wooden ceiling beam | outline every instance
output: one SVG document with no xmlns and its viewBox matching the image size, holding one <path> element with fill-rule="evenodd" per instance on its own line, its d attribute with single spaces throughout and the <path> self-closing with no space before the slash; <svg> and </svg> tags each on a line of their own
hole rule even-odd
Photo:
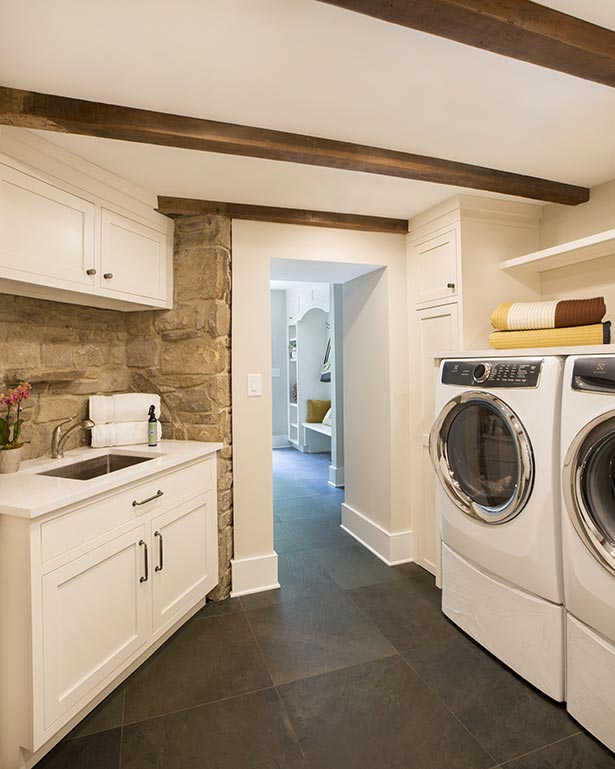
<svg viewBox="0 0 615 769">
<path fill-rule="evenodd" d="M 397 0 L 391 3 L 378 0 L 320 0 L 325 3 L 482 49 L 609 86 L 615 88 L 615 32 L 529 0 Z"/>
<path fill-rule="evenodd" d="M 182 148 L 295 163 L 409 179 L 481 190 L 570 205 L 586 202 L 590 198 L 587 188 L 454 161 L 328 139 L 95 102 L 4 87 L 0 87 L 0 124 Z"/>
<path fill-rule="evenodd" d="M 160 213 L 173 217 L 207 214 L 224 215 L 236 219 L 354 230 L 369 232 L 408 233 L 408 220 L 384 217 L 308 210 L 255 205 L 163 196 L 158 196 L 158 209 Z"/>
</svg>

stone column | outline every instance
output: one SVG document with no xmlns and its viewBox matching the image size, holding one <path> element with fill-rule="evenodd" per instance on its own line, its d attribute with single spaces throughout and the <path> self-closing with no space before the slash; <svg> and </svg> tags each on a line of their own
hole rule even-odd
<svg viewBox="0 0 615 769">
<path fill-rule="evenodd" d="M 219 601 L 230 593 L 230 561 L 233 553 L 231 391 L 230 351 L 231 299 L 231 219 L 223 216 L 200 215 L 177 218 L 174 248 L 174 309 L 169 311 L 130 313 L 128 319 L 127 365 L 132 369 L 132 386 L 135 391 L 157 392 L 161 395 L 163 436 L 169 438 L 222 442 L 224 447 L 218 456 L 218 502 L 220 583 L 209 597 Z"/>
</svg>

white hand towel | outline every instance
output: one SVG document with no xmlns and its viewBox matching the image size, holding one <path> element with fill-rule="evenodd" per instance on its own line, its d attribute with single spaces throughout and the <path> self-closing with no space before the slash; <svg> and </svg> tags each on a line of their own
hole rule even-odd
<svg viewBox="0 0 615 769">
<path fill-rule="evenodd" d="M 136 422 L 123 422 L 112 424 L 103 424 L 95 425 L 91 430 L 91 443 L 92 447 L 97 448 L 115 446 L 122 446 L 138 444 L 146 444 L 148 441 L 148 424 L 146 420 Z M 157 423 L 158 435 L 158 442 L 162 437 L 162 430 L 160 422 Z"/>
<path fill-rule="evenodd" d="M 109 396 L 89 396 L 89 417 L 97 425 L 112 423 L 147 421 L 149 408 L 153 404 L 156 410 L 156 416 L 159 417 L 161 403 L 159 395 L 143 393 L 128 393 Z"/>
</svg>

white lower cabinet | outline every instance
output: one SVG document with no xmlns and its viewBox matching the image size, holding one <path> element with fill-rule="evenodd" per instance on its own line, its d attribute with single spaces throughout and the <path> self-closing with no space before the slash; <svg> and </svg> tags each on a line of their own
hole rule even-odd
<svg viewBox="0 0 615 769">
<path fill-rule="evenodd" d="M 96 497 L 90 501 L 31 520 L 0 515 L 0 696 L 0 769 L 20 769 L 31 766 L 30 756 L 54 742 L 54 737 L 84 713 L 99 694 L 115 685 L 150 654 L 197 607 L 218 582 L 216 456 L 212 454 Z"/>
<path fill-rule="evenodd" d="M 45 575 L 42 580 L 42 599 L 44 727 L 47 731 L 66 713 L 103 682 L 147 643 L 151 626 L 146 575 L 146 526 L 140 524 L 127 533 Z"/>
<path fill-rule="evenodd" d="M 207 555 L 207 539 L 217 533 L 207 531 L 212 503 L 212 493 L 189 504 L 169 511 L 152 520 L 152 561 L 154 565 L 152 579 L 153 601 L 153 631 L 155 636 L 162 634 L 203 595 L 211 576 Z"/>
</svg>

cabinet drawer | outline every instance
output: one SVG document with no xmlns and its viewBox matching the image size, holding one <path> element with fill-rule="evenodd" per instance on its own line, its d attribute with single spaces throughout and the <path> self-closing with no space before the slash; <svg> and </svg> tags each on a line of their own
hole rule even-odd
<svg viewBox="0 0 615 769">
<path fill-rule="evenodd" d="M 205 460 L 146 480 L 48 521 L 41 524 L 41 560 L 45 563 L 141 517 L 151 512 L 161 512 L 181 500 L 196 496 L 212 488 L 216 481 L 214 473 L 214 461 L 211 457 Z M 141 502 L 153 498 L 144 504 L 133 505 L 133 502 Z"/>
</svg>

